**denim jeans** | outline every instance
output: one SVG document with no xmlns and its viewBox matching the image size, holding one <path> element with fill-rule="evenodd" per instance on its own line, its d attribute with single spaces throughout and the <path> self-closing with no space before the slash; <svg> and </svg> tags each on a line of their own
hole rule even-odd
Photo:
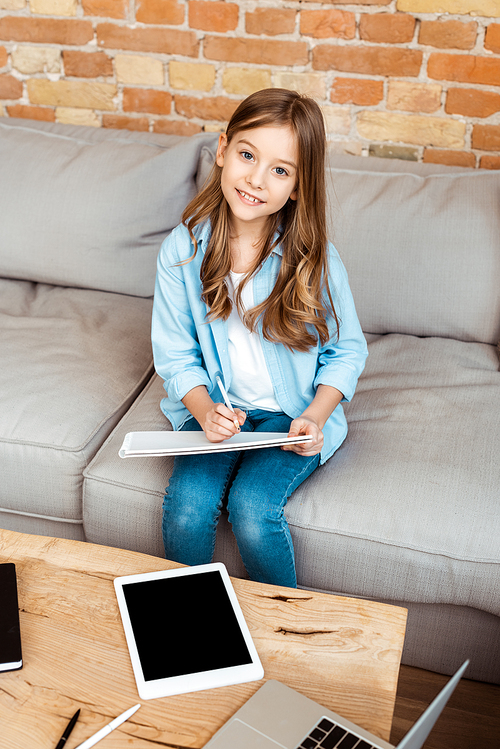
<svg viewBox="0 0 500 749">
<path fill-rule="evenodd" d="M 172 475 L 164 497 L 162 531 L 167 559 L 190 565 L 209 563 L 213 558 L 217 524 L 222 509 L 225 503 L 243 562 L 252 580 L 296 588 L 296 577 L 293 545 L 284 510 L 288 497 L 318 467 L 320 455 L 306 457 L 275 447 L 252 450 L 175 457 Z M 241 431 L 288 432 L 292 419 L 285 414 L 255 409 L 249 411 Z M 202 430 L 197 421 L 191 417 L 183 426 L 183 430 Z"/>
</svg>

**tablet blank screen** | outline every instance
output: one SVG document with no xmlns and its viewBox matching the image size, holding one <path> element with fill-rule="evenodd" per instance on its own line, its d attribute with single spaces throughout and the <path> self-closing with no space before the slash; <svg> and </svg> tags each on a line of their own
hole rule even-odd
<svg viewBox="0 0 500 749">
<path fill-rule="evenodd" d="M 216 571 L 204 573 L 125 584 L 123 590 L 140 659 L 145 682 L 252 663 L 251 658 L 220 574 Z"/>
</svg>

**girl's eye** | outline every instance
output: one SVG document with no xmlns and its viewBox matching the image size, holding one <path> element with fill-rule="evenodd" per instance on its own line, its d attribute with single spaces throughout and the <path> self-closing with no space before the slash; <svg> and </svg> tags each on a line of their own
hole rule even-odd
<svg viewBox="0 0 500 749">
<path fill-rule="evenodd" d="M 240 153 L 245 160 L 251 160 L 253 157 L 251 153 L 246 151 L 244 151 Z"/>
<path fill-rule="evenodd" d="M 288 174 L 286 170 L 282 167 L 276 167 L 276 173 L 280 176 L 285 176 Z"/>
</svg>

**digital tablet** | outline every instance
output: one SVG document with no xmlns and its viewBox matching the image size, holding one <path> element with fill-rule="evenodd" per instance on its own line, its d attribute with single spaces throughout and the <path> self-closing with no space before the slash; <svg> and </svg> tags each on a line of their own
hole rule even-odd
<svg viewBox="0 0 500 749">
<path fill-rule="evenodd" d="M 264 672 L 226 569 L 222 562 L 115 578 L 114 584 L 133 669 L 140 698 L 149 699 L 263 679 Z"/>
</svg>

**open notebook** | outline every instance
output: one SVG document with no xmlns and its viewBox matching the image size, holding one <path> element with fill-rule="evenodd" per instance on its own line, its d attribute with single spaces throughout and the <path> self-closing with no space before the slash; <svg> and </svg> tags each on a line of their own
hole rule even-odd
<svg viewBox="0 0 500 749">
<path fill-rule="evenodd" d="M 218 443 L 210 442 L 202 431 L 140 431 L 127 433 L 119 452 L 120 458 L 154 456 L 164 456 L 184 454 L 195 454 L 254 449 L 296 443 L 302 443 L 311 441 L 313 437 L 303 435 L 296 437 L 288 437 L 286 433 L 272 432 L 241 432 L 222 442 Z"/>
</svg>

